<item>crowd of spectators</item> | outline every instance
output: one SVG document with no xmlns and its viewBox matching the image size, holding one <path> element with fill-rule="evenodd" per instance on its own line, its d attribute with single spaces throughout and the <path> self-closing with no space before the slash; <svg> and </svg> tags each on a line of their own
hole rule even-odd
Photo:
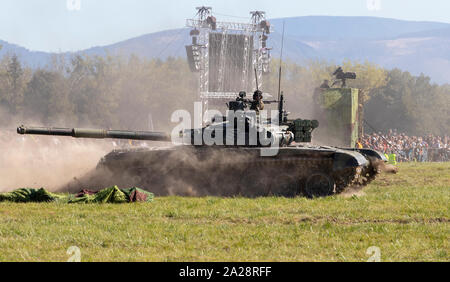
<svg viewBox="0 0 450 282">
<path fill-rule="evenodd" d="M 446 161 L 450 161 L 450 136 L 436 136 L 431 134 L 424 136 L 409 136 L 404 133 L 399 133 L 395 130 L 391 130 L 386 134 L 379 132 L 377 133 L 365 134 L 361 141 L 363 147 L 374 149 L 387 154 L 396 154 L 396 160 L 401 162 L 410 161 L 416 161 L 420 162 L 435 161 L 439 162 Z"/>
</svg>

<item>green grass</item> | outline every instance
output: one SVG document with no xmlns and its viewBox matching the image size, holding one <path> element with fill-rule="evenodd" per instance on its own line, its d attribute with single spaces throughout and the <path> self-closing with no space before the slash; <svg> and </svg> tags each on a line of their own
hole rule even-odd
<svg viewBox="0 0 450 282">
<path fill-rule="evenodd" d="M 317 199 L 270 197 L 253 199 L 208 197 L 200 198 L 178 197 L 156 197 L 154 203 L 120 204 L 34 204 L 0 203 L 0 261 L 66 261 L 70 256 L 65 252 L 72 245 L 81 248 L 81 261 L 366 261 L 370 256 L 365 252 L 369 246 L 380 247 L 382 261 L 450 261 L 449 237 L 450 231 L 449 211 L 450 195 L 450 163 L 433 163 L 419 164 L 399 164 L 400 172 L 395 175 L 383 175 L 355 196 L 343 195 Z"/>
</svg>

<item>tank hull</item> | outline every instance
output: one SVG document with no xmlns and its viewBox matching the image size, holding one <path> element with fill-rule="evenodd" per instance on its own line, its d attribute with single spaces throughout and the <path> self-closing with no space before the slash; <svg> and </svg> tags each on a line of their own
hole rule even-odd
<svg viewBox="0 0 450 282">
<path fill-rule="evenodd" d="M 241 196 L 252 197 L 274 195 L 290 196 L 303 195 L 308 197 L 325 196 L 341 193 L 350 185 L 365 185 L 373 179 L 379 171 L 375 164 L 384 161 L 382 155 L 372 150 L 367 149 L 361 151 L 341 149 L 334 147 L 292 146 L 264 150 L 271 156 L 262 156 L 261 148 L 243 147 L 175 146 L 174 147 L 136 148 L 115 150 L 103 157 L 96 170 L 89 175 L 73 181 L 66 186 L 64 190 L 79 190 L 79 188 L 95 188 L 116 185 L 137 186 L 151 191 L 157 195 L 182 195 L 203 196 L 207 195 L 226 196 Z M 269 150 L 278 150 L 271 155 Z"/>
</svg>

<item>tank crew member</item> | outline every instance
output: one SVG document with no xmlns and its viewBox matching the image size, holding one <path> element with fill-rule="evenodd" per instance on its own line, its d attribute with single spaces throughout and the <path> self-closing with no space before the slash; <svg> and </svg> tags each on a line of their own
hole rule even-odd
<svg viewBox="0 0 450 282">
<path fill-rule="evenodd" d="M 264 109 L 264 104 L 262 100 L 263 98 L 262 93 L 260 90 L 256 90 L 253 95 L 253 100 L 251 103 L 250 110 L 254 110 L 257 112 Z"/>
</svg>

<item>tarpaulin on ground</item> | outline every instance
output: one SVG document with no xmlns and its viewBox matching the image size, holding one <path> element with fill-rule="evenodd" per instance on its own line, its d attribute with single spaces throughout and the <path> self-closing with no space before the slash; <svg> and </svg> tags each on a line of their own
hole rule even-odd
<svg viewBox="0 0 450 282">
<path fill-rule="evenodd" d="M 70 194 L 62 194 L 52 193 L 42 188 L 38 189 L 30 188 L 23 188 L 10 192 L 0 193 L 0 201 L 23 202 L 55 202 L 53 201 L 72 203 L 117 203 L 140 202 L 151 202 L 154 197 L 153 193 L 144 190 L 136 187 L 120 189 L 116 186 L 111 186 L 113 187 L 106 188 L 96 192 L 88 190 L 83 190 L 74 195 Z"/>
<path fill-rule="evenodd" d="M 0 193 L 0 201 L 24 202 L 49 202 L 57 200 L 63 198 L 64 196 L 49 192 L 43 188 L 38 189 L 30 188 L 21 188 L 11 192 Z"/>
<path fill-rule="evenodd" d="M 130 188 L 120 189 L 116 186 L 112 186 L 114 187 L 107 188 L 94 193 L 88 190 L 84 190 L 77 194 L 77 197 L 70 199 L 68 203 L 77 203 L 81 202 L 88 203 L 115 203 L 138 202 L 152 202 L 154 194 L 136 187 Z"/>
</svg>

